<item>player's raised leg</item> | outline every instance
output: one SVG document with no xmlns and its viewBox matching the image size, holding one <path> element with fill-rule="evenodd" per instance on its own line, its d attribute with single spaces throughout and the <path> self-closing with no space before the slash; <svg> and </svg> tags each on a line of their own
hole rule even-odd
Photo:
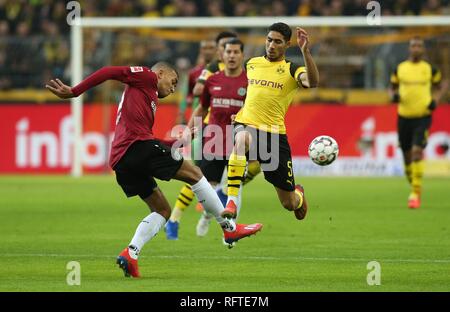
<svg viewBox="0 0 450 312">
<path fill-rule="evenodd" d="M 280 201 L 284 208 L 290 211 L 294 211 L 295 216 L 298 220 L 302 220 L 305 218 L 307 211 L 307 204 L 304 193 L 304 188 L 300 185 L 296 185 L 294 191 L 288 191 L 275 187 Z"/>
<path fill-rule="evenodd" d="M 134 235 L 128 247 L 125 248 L 117 258 L 117 263 L 124 272 L 125 276 L 140 277 L 138 266 L 138 257 L 144 245 L 156 235 L 164 225 L 169 217 L 171 212 L 169 203 L 159 188 L 155 187 L 149 196 L 144 198 L 140 195 L 143 200 L 148 206 L 152 212 L 148 216 L 144 218 L 138 226 Z"/>
<path fill-rule="evenodd" d="M 205 210 L 214 216 L 223 229 L 226 242 L 230 244 L 243 238 L 254 234 L 262 229 L 262 224 L 257 223 L 249 225 L 241 224 L 236 224 L 233 220 L 222 217 L 222 215 L 224 208 L 212 186 L 209 183 L 200 170 L 201 169 L 184 160 L 182 165 L 175 175 L 175 179 L 183 181 L 190 184 L 198 200 L 203 206 Z"/>
</svg>

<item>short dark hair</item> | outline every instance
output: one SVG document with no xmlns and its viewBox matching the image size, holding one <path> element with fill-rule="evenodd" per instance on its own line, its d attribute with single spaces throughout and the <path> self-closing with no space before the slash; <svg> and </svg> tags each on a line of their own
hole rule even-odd
<svg viewBox="0 0 450 312">
<path fill-rule="evenodd" d="M 220 33 L 216 36 L 216 44 L 218 44 L 221 39 L 226 38 L 236 38 L 238 37 L 236 33 L 229 31 L 224 31 Z"/>
<path fill-rule="evenodd" d="M 235 45 L 240 45 L 240 49 L 242 53 L 244 50 L 244 44 L 241 40 L 237 38 L 232 38 L 234 39 L 231 39 L 224 44 L 224 45 L 226 49 L 226 46 L 230 44 Z"/>
<path fill-rule="evenodd" d="M 160 69 L 170 70 L 175 72 L 177 76 L 178 77 L 179 77 L 179 73 L 178 72 L 174 66 L 166 62 L 162 61 L 155 63 L 151 68 L 152 71 L 156 71 Z"/>
<path fill-rule="evenodd" d="M 271 25 L 268 30 L 270 33 L 270 31 L 274 31 L 278 32 L 283 35 L 283 36 L 286 41 L 290 41 L 292 35 L 292 31 L 290 27 L 286 24 L 281 22 L 279 22 Z"/>
</svg>

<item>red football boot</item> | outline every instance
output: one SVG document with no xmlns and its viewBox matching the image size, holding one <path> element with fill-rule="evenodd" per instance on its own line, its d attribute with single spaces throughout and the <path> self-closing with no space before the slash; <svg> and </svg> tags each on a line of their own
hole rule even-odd
<svg viewBox="0 0 450 312">
<path fill-rule="evenodd" d="M 296 184 L 295 189 L 302 194 L 303 200 L 302 206 L 299 208 L 294 210 L 295 217 L 299 220 L 303 220 L 305 217 L 307 213 L 307 209 L 308 209 L 307 203 L 304 192 L 304 189 L 302 185 L 297 185 Z"/>
<path fill-rule="evenodd" d="M 131 276 L 135 278 L 139 278 L 140 276 L 137 259 L 133 259 L 129 254 L 128 247 L 126 247 L 120 254 L 117 258 L 116 262 L 119 266 L 124 272 L 125 277 L 129 277 Z"/>
<path fill-rule="evenodd" d="M 225 218 L 231 219 L 236 218 L 237 214 L 237 207 L 233 200 L 229 200 L 225 208 L 221 214 L 222 217 Z"/>
<path fill-rule="evenodd" d="M 259 223 L 254 223 L 256 224 L 248 224 L 250 225 L 242 224 L 236 224 L 236 228 L 234 232 L 229 232 L 225 230 L 224 231 L 224 240 L 227 244 L 231 245 L 241 239 L 255 234 L 259 231 L 261 230 L 263 225 Z"/>
<path fill-rule="evenodd" d="M 420 196 L 416 194 L 411 194 L 408 199 L 408 207 L 411 209 L 417 209 L 419 208 L 421 203 L 420 200 Z"/>
</svg>

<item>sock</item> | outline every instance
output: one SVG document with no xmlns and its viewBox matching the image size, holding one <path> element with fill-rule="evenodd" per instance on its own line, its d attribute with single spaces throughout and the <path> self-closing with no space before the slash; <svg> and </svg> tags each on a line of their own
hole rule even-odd
<svg viewBox="0 0 450 312">
<path fill-rule="evenodd" d="M 230 156 L 228 166 L 228 201 L 233 200 L 237 205 L 237 199 L 239 192 L 243 179 L 245 173 L 246 165 L 246 155 L 243 156 L 232 153 Z"/>
<path fill-rule="evenodd" d="M 216 188 L 216 192 L 224 207 L 226 206 L 227 200 L 227 195 L 223 192 L 223 188 L 222 185 L 218 185 Z"/>
<path fill-rule="evenodd" d="M 407 179 L 410 184 L 412 183 L 412 164 L 404 164 L 404 169 L 405 175 Z"/>
<path fill-rule="evenodd" d="M 299 203 L 296 209 L 298 209 L 302 206 L 303 202 L 303 197 L 299 190 L 295 189 L 295 193 L 299 196 Z"/>
<path fill-rule="evenodd" d="M 245 185 L 254 179 L 254 177 L 260 173 L 261 171 L 260 163 L 257 161 L 250 161 L 248 164 L 247 171 L 243 183 L 243 185 Z"/>
<path fill-rule="evenodd" d="M 412 162 L 411 166 L 412 170 L 412 180 L 411 184 L 412 188 L 412 193 L 416 194 L 416 195 L 420 196 L 421 192 L 422 182 L 422 178 L 424 170 L 424 162 L 425 161 L 421 160 L 420 161 L 416 161 Z"/>
<path fill-rule="evenodd" d="M 175 204 L 175 208 L 180 208 L 178 209 L 184 210 L 189 206 L 192 201 L 194 197 L 194 194 L 189 184 L 185 184 L 181 189 Z"/>
<path fill-rule="evenodd" d="M 234 218 L 232 219 L 236 222 L 238 217 L 240 213 L 242 201 L 242 192 L 243 188 L 241 187 L 238 194 L 236 206 L 237 206 L 236 214 L 236 218 Z"/>
<path fill-rule="evenodd" d="M 192 190 L 195 194 L 198 200 L 204 207 L 205 211 L 213 215 L 224 230 L 231 232 L 235 231 L 236 227 L 234 221 L 222 218 L 221 214 L 224 208 L 217 194 L 212 187 L 208 182 L 205 177 L 202 177 L 196 184 L 192 185 Z"/>
<path fill-rule="evenodd" d="M 146 243 L 155 236 L 164 225 L 166 223 L 166 219 L 161 215 L 155 212 L 153 212 L 142 220 L 142 221 L 137 228 L 134 236 L 131 241 L 129 245 L 129 253 L 131 257 L 137 257 L 140 251 L 145 244 Z"/>
</svg>

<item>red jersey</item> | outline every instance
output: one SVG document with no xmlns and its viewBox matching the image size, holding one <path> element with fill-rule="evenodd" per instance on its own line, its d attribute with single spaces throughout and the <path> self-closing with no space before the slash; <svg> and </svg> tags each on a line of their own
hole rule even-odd
<svg viewBox="0 0 450 312">
<path fill-rule="evenodd" d="M 193 97 L 193 90 L 198 78 L 202 72 L 205 67 L 204 65 L 197 65 L 197 66 L 191 69 L 188 74 L 188 88 L 187 99 L 187 103 L 192 103 Z"/>
<path fill-rule="evenodd" d="M 231 116 L 238 113 L 245 101 L 248 82 L 246 72 L 242 71 L 241 75 L 234 77 L 230 77 L 226 76 L 224 71 L 220 71 L 209 77 L 206 81 L 204 91 L 202 95 L 201 104 L 206 111 L 210 107 L 210 112 L 209 121 L 204 133 L 205 141 L 204 145 L 205 149 L 204 153 L 225 156 L 229 155 L 233 146 L 231 133 L 227 133 L 227 125 L 231 125 Z M 215 131 L 209 125 L 215 125 L 221 128 L 223 136 L 221 137 L 214 135 Z M 216 149 L 219 145 L 223 148 Z M 215 140 L 212 142 L 208 141 Z"/>
<path fill-rule="evenodd" d="M 76 86 L 72 88 L 72 92 L 77 96 L 89 89 L 107 80 L 111 79 L 120 81 L 126 84 L 119 106 L 117 114 L 115 133 L 111 149 L 109 162 L 112 169 L 125 153 L 131 144 L 136 141 L 153 139 L 154 137 L 152 129 L 155 118 L 156 107 L 158 102 L 157 83 L 157 78 L 156 74 L 146 67 L 132 66 L 133 67 L 117 66 L 107 66 L 95 72 Z"/>
</svg>

